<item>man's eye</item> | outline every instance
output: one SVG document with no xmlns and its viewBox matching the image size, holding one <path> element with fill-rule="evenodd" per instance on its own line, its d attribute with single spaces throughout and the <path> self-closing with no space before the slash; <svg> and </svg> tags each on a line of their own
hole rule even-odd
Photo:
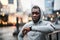
<svg viewBox="0 0 60 40">
<path fill-rule="evenodd" d="M 36 12 L 32 12 L 32 14 L 36 14 L 36 15 L 40 13 Z"/>
<path fill-rule="evenodd" d="M 40 13 L 35 13 L 38 14 Z"/>
</svg>

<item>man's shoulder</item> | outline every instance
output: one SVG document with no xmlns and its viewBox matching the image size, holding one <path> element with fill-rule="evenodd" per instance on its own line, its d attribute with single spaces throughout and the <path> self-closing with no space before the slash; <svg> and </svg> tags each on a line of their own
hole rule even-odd
<svg viewBox="0 0 60 40">
<path fill-rule="evenodd" d="M 25 24 L 32 24 L 34 22 L 31 21 L 27 23 Z"/>
<path fill-rule="evenodd" d="M 46 23 L 51 24 L 51 22 L 49 21 L 43 21 L 43 23 Z"/>
<path fill-rule="evenodd" d="M 31 21 L 27 23 L 26 22 L 25 26 L 29 26 L 33 24 L 33 22 Z"/>
</svg>

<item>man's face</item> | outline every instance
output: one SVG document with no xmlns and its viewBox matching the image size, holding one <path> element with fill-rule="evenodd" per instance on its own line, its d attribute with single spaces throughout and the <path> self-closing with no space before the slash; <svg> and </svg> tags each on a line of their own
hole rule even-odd
<svg viewBox="0 0 60 40">
<path fill-rule="evenodd" d="M 40 17 L 39 9 L 38 8 L 36 9 L 33 8 L 32 11 L 32 19 L 34 23 L 37 23 L 39 21 Z"/>
</svg>

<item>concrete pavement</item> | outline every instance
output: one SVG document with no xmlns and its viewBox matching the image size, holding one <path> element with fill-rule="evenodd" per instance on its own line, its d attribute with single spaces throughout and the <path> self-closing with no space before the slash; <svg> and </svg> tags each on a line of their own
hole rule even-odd
<svg viewBox="0 0 60 40">
<path fill-rule="evenodd" d="M 15 37 L 14 38 L 13 33 L 15 29 L 15 27 L 11 26 L 13 27 L 1 27 L 0 30 L 0 40 L 17 40 L 17 37 Z"/>
<path fill-rule="evenodd" d="M 0 27 L 0 40 L 18 40 L 16 36 L 15 38 L 13 35 L 13 33 L 16 29 L 16 27 L 12 26 L 8 27 Z M 60 24 L 55 25 L 56 28 L 59 29 L 60 29 Z M 23 27 L 18 28 L 21 29 Z M 60 34 L 60 33 L 58 34 L 59 36 Z M 58 37 L 60 38 L 60 36 Z M 56 38 L 55 36 L 54 38 Z M 26 38 L 25 37 L 25 39 L 26 39 Z M 59 40 L 60 40 L 60 39 L 59 39 Z"/>
</svg>

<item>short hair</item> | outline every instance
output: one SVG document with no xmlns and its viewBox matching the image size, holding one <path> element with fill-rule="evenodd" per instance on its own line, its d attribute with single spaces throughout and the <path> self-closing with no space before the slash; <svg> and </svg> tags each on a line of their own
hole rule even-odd
<svg viewBox="0 0 60 40">
<path fill-rule="evenodd" d="M 33 6 L 31 12 L 33 9 L 37 9 L 38 7 L 40 14 L 41 12 L 41 10 L 39 6 Z"/>
</svg>

